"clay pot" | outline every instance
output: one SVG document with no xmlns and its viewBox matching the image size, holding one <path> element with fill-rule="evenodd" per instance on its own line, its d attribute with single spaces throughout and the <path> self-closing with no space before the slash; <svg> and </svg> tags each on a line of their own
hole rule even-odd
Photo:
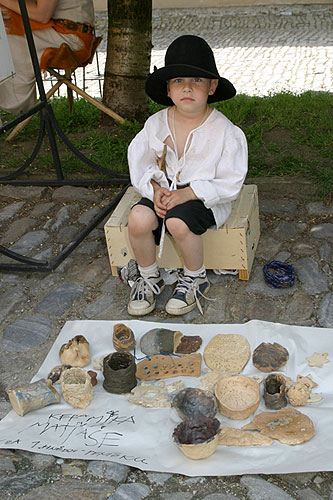
<svg viewBox="0 0 333 500">
<path fill-rule="evenodd" d="M 86 408 L 90 403 L 93 398 L 93 390 L 90 376 L 84 369 L 76 367 L 66 370 L 62 372 L 60 379 L 63 397 L 67 403 L 76 408 Z"/>
<path fill-rule="evenodd" d="M 245 419 L 255 412 L 259 405 L 260 399 L 260 394 L 259 385 L 253 378 L 240 375 L 220 379 L 216 385 L 215 390 L 215 395 L 217 399 L 219 409 L 222 415 L 232 419 Z"/>
<path fill-rule="evenodd" d="M 137 385 L 136 372 L 136 366 L 134 357 L 129 353 L 114 352 L 105 357 L 103 361 L 103 371 L 104 379 L 103 386 L 106 391 L 111 393 L 120 394 L 128 393 Z"/>
<path fill-rule="evenodd" d="M 67 343 L 62 345 L 60 349 L 59 355 L 62 365 L 70 365 L 74 367 L 83 367 L 89 364 L 91 359 L 90 355 L 89 344 L 85 337 L 81 335 L 77 335 Z"/>
<path fill-rule="evenodd" d="M 279 374 L 271 374 L 266 377 L 264 384 L 264 390 L 263 397 L 265 402 L 265 406 L 269 409 L 278 410 L 286 406 L 287 405 L 287 401 L 285 392 L 286 388 L 285 380 L 283 376 Z"/>
<path fill-rule="evenodd" d="M 42 408 L 48 405 L 58 403 L 60 402 L 60 395 L 52 385 L 51 380 L 44 378 L 30 384 L 25 384 L 13 389 L 8 390 L 8 396 L 14 410 L 19 416 L 23 416 L 30 411 Z"/>
<path fill-rule="evenodd" d="M 188 387 L 178 392 L 173 399 L 172 405 L 177 411 L 181 418 L 200 417 L 206 417 L 213 418 L 217 412 L 217 405 L 215 397 L 211 392 L 200 389 Z"/>
<path fill-rule="evenodd" d="M 183 421 L 174 429 L 173 436 L 173 440 L 183 454 L 189 458 L 197 460 L 206 458 L 212 455 L 216 450 L 218 443 L 218 438 L 220 426 L 220 422 L 215 418 L 199 417 L 197 418 L 190 418 Z"/>
</svg>

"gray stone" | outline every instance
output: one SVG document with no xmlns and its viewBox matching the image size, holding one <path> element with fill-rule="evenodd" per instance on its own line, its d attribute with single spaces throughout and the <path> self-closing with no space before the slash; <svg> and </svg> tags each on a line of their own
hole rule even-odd
<svg viewBox="0 0 333 500">
<path fill-rule="evenodd" d="M 318 322 L 320 326 L 327 328 L 333 328 L 333 292 L 330 292 L 324 296 L 321 302 L 318 317 Z"/>
<path fill-rule="evenodd" d="M 2 222 L 12 218 L 13 217 L 18 213 L 20 209 L 24 206 L 25 202 L 18 202 L 9 205 L 4 208 L 0 211 L 0 222 Z"/>
<path fill-rule="evenodd" d="M 193 498 L 193 494 L 189 492 L 184 492 L 181 491 L 177 492 L 162 494 L 161 497 L 162 500 L 190 500 Z"/>
<path fill-rule="evenodd" d="M 275 299 L 271 298 L 266 298 L 264 297 L 259 299 L 254 299 L 249 302 L 246 312 L 247 316 L 250 320 L 254 319 L 275 322 L 277 322 L 280 316 L 281 312 L 279 305 Z"/>
<path fill-rule="evenodd" d="M 84 286 L 67 283 L 57 287 L 50 291 L 38 305 L 35 309 L 35 312 L 43 314 L 50 314 L 54 315 L 59 316 L 72 306 L 75 300 L 79 298 L 83 295 L 84 290 Z"/>
<path fill-rule="evenodd" d="M 306 489 L 298 491 L 297 494 L 297 500 L 323 500 L 323 497 L 318 494 L 309 488 L 306 488 Z"/>
<path fill-rule="evenodd" d="M 240 483 L 248 489 L 248 495 L 250 500 L 266 500 L 270 499 L 279 500 L 292 500 L 291 496 L 278 487 L 272 484 L 267 481 L 256 476 L 245 475 L 241 478 Z"/>
<path fill-rule="evenodd" d="M 102 246 L 102 245 L 100 241 L 83 241 L 75 250 L 75 254 L 80 255 L 93 255 L 97 256 L 102 249 L 105 250 Z"/>
<path fill-rule="evenodd" d="M 57 237 L 57 241 L 58 241 L 66 245 L 75 240 L 79 233 L 78 228 L 75 226 L 68 226 L 59 230 Z"/>
<path fill-rule="evenodd" d="M 133 483 L 129 484 L 124 484 L 119 487 L 114 494 L 109 497 L 110 500 L 141 500 L 142 498 L 146 498 L 150 494 L 150 490 L 148 486 L 144 484 L 140 483 Z"/>
<path fill-rule="evenodd" d="M 24 300 L 26 299 L 24 292 L 18 287 L 13 288 L 15 289 L 10 288 L 7 292 L 0 295 L 0 321 L 5 320 L 10 313 Z"/>
<path fill-rule="evenodd" d="M 289 484 L 294 485 L 292 486 L 297 486 L 301 485 L 304 486 L 311 481 L 315 475 L 315 473 L 313 472 L 310 472 L 306 473 L 290 473 L 278 475 L 278 477 Z"/>
<path fill-rule="evenodd" d="M 28 231 L 33 228 L 34 224 L 35 224 L 35 220 L 27 217 L 23 217 L 11 223 L 9 229 L 5 232 L 1 241 L 4 243 L 12 242 L 16 240 L 22 236 Z"/>
<path fill-rule="evenodd" d="M 89 304 L 89 305 L 84 311 L 84 315 L 89 319 L 91 319 L 95 317 L 110 307 L 115 304 L 116 300 L 115 298 L 109 295 L 105 295 L 100 297 L 95 301 Z"/>
<path fill-rule="evenodd" d="M 201 500 L 236 500 L 236 497 L 228 494 L 222 493 L 213 493 L 203 497 L 203 499 Z M 273 500 L 272 498 L 271 500 Z"/>
<path fill-rule="evenodd" d="M 188 486 L 194 485 L 198 483 L 202 483 L 206 481 L 206 477 L 202 476 L 194 476 L 189 478 L 184 481 Z"/>
<path fill-rule="evenodd" d="M 130 467 L 125 465 L 114 462 L 94 461 L 90 461 L 87 468 L 87 473 L 91 474 L 94 478 L 95 477 L 102 479 L 112 480 L 116 482 L 121 482 L 126 481 L 128 475 L 130 471 Z"/>
<path fill-rule="evenodd" d="M 326 240 L 321 246 L 319 249 L 319 255 L 321 260 L 326 262 L 330 262 L 331 258 L 331 253 L 332 249 L 328 242 Z"/>
<path fill-rule="evenodd" d="M 52 480 L 44 485 L 34 489 L 30 492 L 24 494 L 24 500 L 103 500 L 108 499 L 115 489 L 112 485 L 99 482 L 91 482 L 83 481 L 82 478 L 76 479 L 69 476 L 62 477 L 53 484 Z"/>
<path fill-rule="evenodd" d="M 271 237 L 263 236 L 261 237 L 260 237 L 256 253 L 256 257 L 261 258 L 268 262 L 273 259 L 273 258 L 279 251 L 282 244 L 281 242 L 277 241 Z"/>
<path fill-rule="evenodd" d="M 92 220 L 101 210 L 99 207 L 93 207 L 85 212 L 78 218 L 78 222 L 81 224 L 88 225 Z"/>
<path fill-rule="evenodd" d="M 16 473 L 14 477 L 8 477 L 0 476 L 0 489 L 3 493 L 7 492 L 13 494 L 21 495 L 33 488 L 37 487 L 44 483 L 46 479 L 46 475 L 44 471 L 31 470 L 27 472 L 20 472 Z"/>
<path fill-rule="evenodd" d="M 327 238 L 331 240 L 332 242 L 333 236 L 333 223 L 322 223 L 324 224 L 317 225 L 312 227 L 310 231 L 311 236 L 315 237 L 316 238 Z"/>
<path fill-rule="evenodd" d="M 67 202 L 72 203 L 73 201 L 80 202 L 89 202 L 93 203 L 99 201 L 99 196 L 93 191 L 87 188 L 81 187 L 65 186 L 56 189 L 53 194 L 52 199 L 55 202 L 62 202 L 66 203 Z"/>
<path fill-rule="evenodd" d="M 40 454 L 36 453 L 31 453 L 30 459 L 34 468 L 37 469 L 41 470 L 46 469 L 54 465 L 56 461 L 55 457 L 51 455 Z"/>
<path fill-rule="evenodd" d="M 307 294 L 313 295 L 319 293 L 328 291 L 328 286 L 327 279 L 319 269 L 318 263 L 314 259 L 310 257 L 306 257 L 297 261 L 294 265 L 298 278 L 302 284 L 302 288 Z"/>
<path fill-rule="evenodd" d="M 0 457 L 0 471 L 1 473 L 6 472 L 14 472 L 15 474 L 16 470 L 13 462 L 10 458 L 6 457 Z"/>
<path fill-rule="evenodd" d="M 326 206 L 323 202 L 319 201 L 315 201 L 317 202 L 311 202 L 306 204 L 306 208 L 309 214 L 312 215 L 324 215 L 333 214 L 333 204 Z"/>
<path fill-rule="evenodd" d="M 43 261 L 50 261 L 53 255 L 53 251 L 51 247 L 50 248 L 46 248 L 46 249 L 42 251 L 37 253 L 38 254 L 33 255 L 33 258 Z"/>
<path fill-rule="evenodd" d="M 294 239 L 297 235 L 297 234 L 305 230 L 306 225 L 301 225 L 298 223 L 291 222 L 281 220 L 274 232 L 279 239 L 285 240 Z"/>
<path fill-rule="evenodd" d="M 46 203 L 41 203 L 37 204 L 34 208 L 30 213 L 30 216 L 38 218 L 47 214 L 49 216 L 52 209 L 55 205 L 55 203 L 51 202 L 44 202 Z"/>
<path fill-rule="evenodd" d="M 51 323 L 49 319 L 37 316 L 32 316 L 31 318 L 19 319 L 6 327 L 3 334 L 2 343 L 3 348 L 7 351 L 14 352 L 23 352 L 40 344 L 50 336 L 51 332 Z"/>
<path fill-rule="evenodd" d="M 11 406 L 10 402 L 4 400 L 0 400 L 0 420 L 1 420 L 12 410 L 12 406 Z"/>
<path fill-rule="evenodd" d="M 46 192 L 48 188 L 47 187 L 29 186 L 20 186 L 4 185 L 0 187 L 0 196 L 8 198 L 18 199 L 23 200 L 21 199 L 32 200 L 40 199 Z"/>
<path fill-rule="evenodd" d="M 286 262 L 291 256 L 290 252 L 285 251 L 281 251 L 276 255 L 274 260 L 281 262 Z"/>
<path fill-rule="evenodd" d="M 286 322 L 292 324 L 300 324 L 304 321 L 308 320 L 314 312 L 314 306 L 312 301 L 310 297 L 301 292 L 296 292 L 294 296 L 289 300 L 282 312 L 282 319 Z"/>
<path fill-rule="evenodd" d="M 18 253 L 26 254 L 34 250 L 49 238 L 48 232 L 40 230 L 37 231 L 33 231 L 27 233 L 23 236 L 14 244 L 9 249 Z"/>
<path fill-rule="evenodd" d="M 259 212 L 263 214 L 293 214 L 296 212 L 298 204 L 297 202 L 282 199 L 278 200 L 271 199 L 269 200 L 259 200 Z"/>
<path fill-rule="evenodd" d="M 81 477 L 83 474 L 82 468 L 71 462 L 71 463 L 66 462 L 61 465 L 62 476 L 70 476 Z"/>
<path fill-rule="evenodd" d="M 56 221 L 52 224 L 50 228 L 52 231 L 56 231 L 60 229 L 62 227 L 71 219 L 71 215 L 72 211 L 71 212 L 71 207 L 66 205 L 66 206 L 61 207 L 56 216 Z"/>
<path fill-rule="evenodd" d="M 301 257 L 305 257 L 313 255 L 315 253 L 315 249 L 313 246 L 303 242 L 297 242 L 293 247 L 293 254 L 295 254 Z"/>
<path fill-rule="evenodd" d="M 290 295 L 294 293 L 294 287 L 286 288 L 274 288 L 267 285 L 264 279 L 263 270 L 261 266 L 256 266 L 252 271 L 249 282 L 245 286 L 245 291 L 248 293 L 252 293 L 269 297 L 276 297 Z"/>
<path fill-rule="evenodd" d="M 147 475 L 147 477 L 150 482 L 150 483 L 154 483 L 160 486 L 162 485 L 172 477 L 172 474 L 155 472 L 148 472 Z"/>
</svg>

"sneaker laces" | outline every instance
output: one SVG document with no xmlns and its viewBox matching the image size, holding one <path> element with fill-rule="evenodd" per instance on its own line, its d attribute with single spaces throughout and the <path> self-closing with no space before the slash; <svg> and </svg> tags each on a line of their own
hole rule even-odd
<svg viewBox="0 0 333 500">
<path fill-rule="evenodd" d="M 131 294 L 131 298 L 134 298 L 134 296 L 138 296 L 134 299 L 143 301 L 146 300 L 146 293 L 150 290 L 153 294 L 158 295 L 161 291 L 159 286 L 150 279 L 152 278 L 145 278 L 141 276 L 135 281 L 135 282 L 132 287 Z"/>
<path fill-rule="evenodd" d="M 180 275 L 178 279 L 178 283 L 175 288 L 174 293 L 175 294 L 179 292 L 185 295 L 188 291 L 193 290 L 194 297 L 198 308 L 201 314 L 203 315 L 203 310 L 199 300 L 200 296 L 209 301 L 215 301 L 217 298 L 210 298 L 205 295 L 200 290 L 198 281 L 196 279 L 186 275 Z"/>
</svg>

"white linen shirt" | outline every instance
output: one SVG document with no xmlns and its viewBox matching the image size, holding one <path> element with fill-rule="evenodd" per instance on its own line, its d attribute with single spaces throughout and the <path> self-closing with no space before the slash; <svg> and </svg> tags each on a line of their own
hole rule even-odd
<svg viewBox="0 0 333 500">
<path fill-rule="evenodd" d="M 244 133 L 220 112 L 214 108 L 206 120 L 189 134 L 182 156 L 179 160 L 175 151 L 167 145 L 166 166 L 166 174 L 159 169 L 158 158 L 162 156 L 166 138 L 169 136 L 173 139 L 168 123 L 168 107 L 148 117 L 143 129 L 134 138 L 128 147 L 128 159 L 131 182 L 133 186 L 141 195 L 153 201 L 154 192 L 151 180 L 155 180 L 161 187 L 170 188 L 167 178 L 175 183 L 177 172 L 179 176 L 178 186 L 189 184 L 198 199 L 202 200 L 205 206 L 213 211 L 216 223 L 215 229 L 223 225 L 231 211 L 231 201 L 237 199 L 247 172 L 247 143 Z"/>
</svg>

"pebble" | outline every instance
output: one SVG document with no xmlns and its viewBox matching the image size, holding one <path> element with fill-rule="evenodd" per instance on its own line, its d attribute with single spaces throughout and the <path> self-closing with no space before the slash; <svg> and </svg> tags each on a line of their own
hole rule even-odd
<svg viewBox="0 0 333 500">
<path fill-rule="evenodd" d="M 266 500 L 270 499 L 279 500 L 293 500 L 291 496 L 275 485 L 270 483 L 265 480 L 255 476 L 244 475 L 239 482 L 248 489 L 248 495 L 250 500 Z"/>
</svg>

